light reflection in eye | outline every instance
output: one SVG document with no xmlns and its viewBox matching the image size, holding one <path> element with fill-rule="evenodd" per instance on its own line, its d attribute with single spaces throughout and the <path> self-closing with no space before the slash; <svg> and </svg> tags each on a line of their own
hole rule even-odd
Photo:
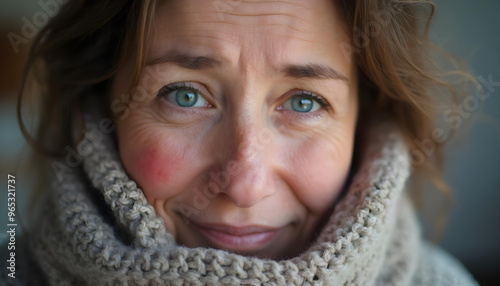
<svg viewBox="0 0 500 286">
<path fill-rule="evenodd" d="M 209 105 L 207 101 L 200 93 L 196 88 L 188 86 L 183 83 L 178 83 L 165 86 L 161 89 L 158 95 L 159 96 L 163 97 L 171 103 L 178 106 L 186 108 L 193 107 L 206 107 Z"/>
<path fill-rule="evenodd" d="M 306 92 L 302 92 L 293 96 L 284 103 L 283 108 L 287 110 L 290 110 L 303 113 L 309 113 L 314 112 L 318 110 L 322 107 L 328 108 L 328 104 L 325 99 L 319 96 L 312 93 Z"/>
</svg>

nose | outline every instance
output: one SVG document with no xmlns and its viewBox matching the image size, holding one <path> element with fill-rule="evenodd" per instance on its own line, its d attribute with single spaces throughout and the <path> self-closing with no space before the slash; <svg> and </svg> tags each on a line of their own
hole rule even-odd
<svg viewBox="0 0 500 286">
<path fill-rule="evenodd" d="M 226 187 L 221 189 L 232 201 L 237 207 L 244 208 L 250 208 L 275 192 L 273 162 L 273 134 L 257 116 L 240 116 L 226 123 L 224 127 L 225 133 L 218 141 L 220 141 L 219 150 L 223 156 L 223 165 L 230 166 L 228 183 Z"/>
</svg>

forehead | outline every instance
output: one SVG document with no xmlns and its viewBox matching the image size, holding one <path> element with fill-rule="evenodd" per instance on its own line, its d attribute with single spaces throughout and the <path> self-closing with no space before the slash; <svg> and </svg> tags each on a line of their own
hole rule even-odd
<svg viewBox="0 0 500 286">
<path fill-rule="evenodd" d="M 342 44 L 348 44 L 350 39 L 332 0 L 284 1 L 249 1 L 227 0 L 208 1 L 186 0 L 164 1 L 156 11 L 149 58 L 159 57 L 168 49 L 184 50 L 192 53 L 206 56 L 215 55 L 232 63 L 245 61 L 246 64 L 281 62 L 286 61 L 293 64 L 308 61 L 327 61 L 334 63 L 337 67 L 349 65 L 351 61 L 342 51 Z"/>
</svg>

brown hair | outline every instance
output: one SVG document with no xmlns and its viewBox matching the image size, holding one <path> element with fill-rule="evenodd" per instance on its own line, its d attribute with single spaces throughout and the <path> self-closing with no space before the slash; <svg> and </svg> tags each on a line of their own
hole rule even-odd
<svg viewBox="0 0 500 286">
<path fill-rule="evenodd" d="M 83 100 L 88 96 L 109 94 L 110 83 L 118 68 L 130 57 L 135 57 L 137 77 L 144 66 L 144 58 L 157 1 L 153 0 L 114 1 L 110 0 L 88 1 L 69 1 L 37 36 L 31 49 L 24 77 L 23 88 L 27 86 L 31 75 L 37 75 L 36 80 L 41 88 L 37 95 L 40 101 L 40 111 L 37 132 L 33 138 L 27 131 L 21 115 L 24 88 L 20 93 L 18 105 L 18 116 L 23 133 L 34 148 L 44 154 L 57 157 L 64 155 L 65 147 L 74 145 L 71 128 L 80 118 Z M 436 111 L 433 107 L 436 91 L 446 89 L 452 98 L 458 99 L 458 92 L 445 78 L 446 74 L 435 70 L 430 51 L 435 49 L 428 39 L 428 31 L 434 10 L 433 2 L 411 0 L 357 1 L 337 0 L 336 3 L 352 37 L 352 43 L 343 43 L 346 53 L 352 53 L 358 65 L 360 77 L 360 89 L 367 95 L 371 111 L 387 113 L 394 118 L 405 136 L 411 151 L 421 150 L 416 141 L 434 137 L 433 131 L 436 127 Z M 431 154 L 425 154 L 421 163 L 414 161 L 415 174 L 430 178 L 439 189 L 450 192 L 442 177 L 442 142 L 434 142 L 435 146 Z M 109 106 L 109 96 L 99 96 L 103 106 Z"/>
</svg>

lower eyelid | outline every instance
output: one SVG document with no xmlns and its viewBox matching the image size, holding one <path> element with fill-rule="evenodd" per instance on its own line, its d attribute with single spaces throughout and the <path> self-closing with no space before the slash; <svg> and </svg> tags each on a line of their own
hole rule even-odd
<svg viewBox="0 0 500 286">
<path fill-rule="evenodd" d="M 322 110 L 316 110 L 318 111 L 304 113 L 298 112 L 291 110 L 281 110 L 282 113 L 283 111 L 283 116 L 290 117 L 291 117 L 291 121 L 296 120 L 299 122 L 303 121 L 306 122 L 309 120 L 319 119 L 325 115 L 325 112 L 320 111 Z M 287 120 L 286 120 L 284 121 L 289 121 Z"/>
<path fill-rule="evenodd" d="M 158 106 L 160 114 L 169 120 L 173 119 L 177 121 L 182 120 L 191 120 L 197 118 L 201 118 L 207 115 L 207 109 L 203 108 L 185 108 L 174 104 L 170 102 L 164 98 L 158 97 L 159 103 Z"/>
</svg>

